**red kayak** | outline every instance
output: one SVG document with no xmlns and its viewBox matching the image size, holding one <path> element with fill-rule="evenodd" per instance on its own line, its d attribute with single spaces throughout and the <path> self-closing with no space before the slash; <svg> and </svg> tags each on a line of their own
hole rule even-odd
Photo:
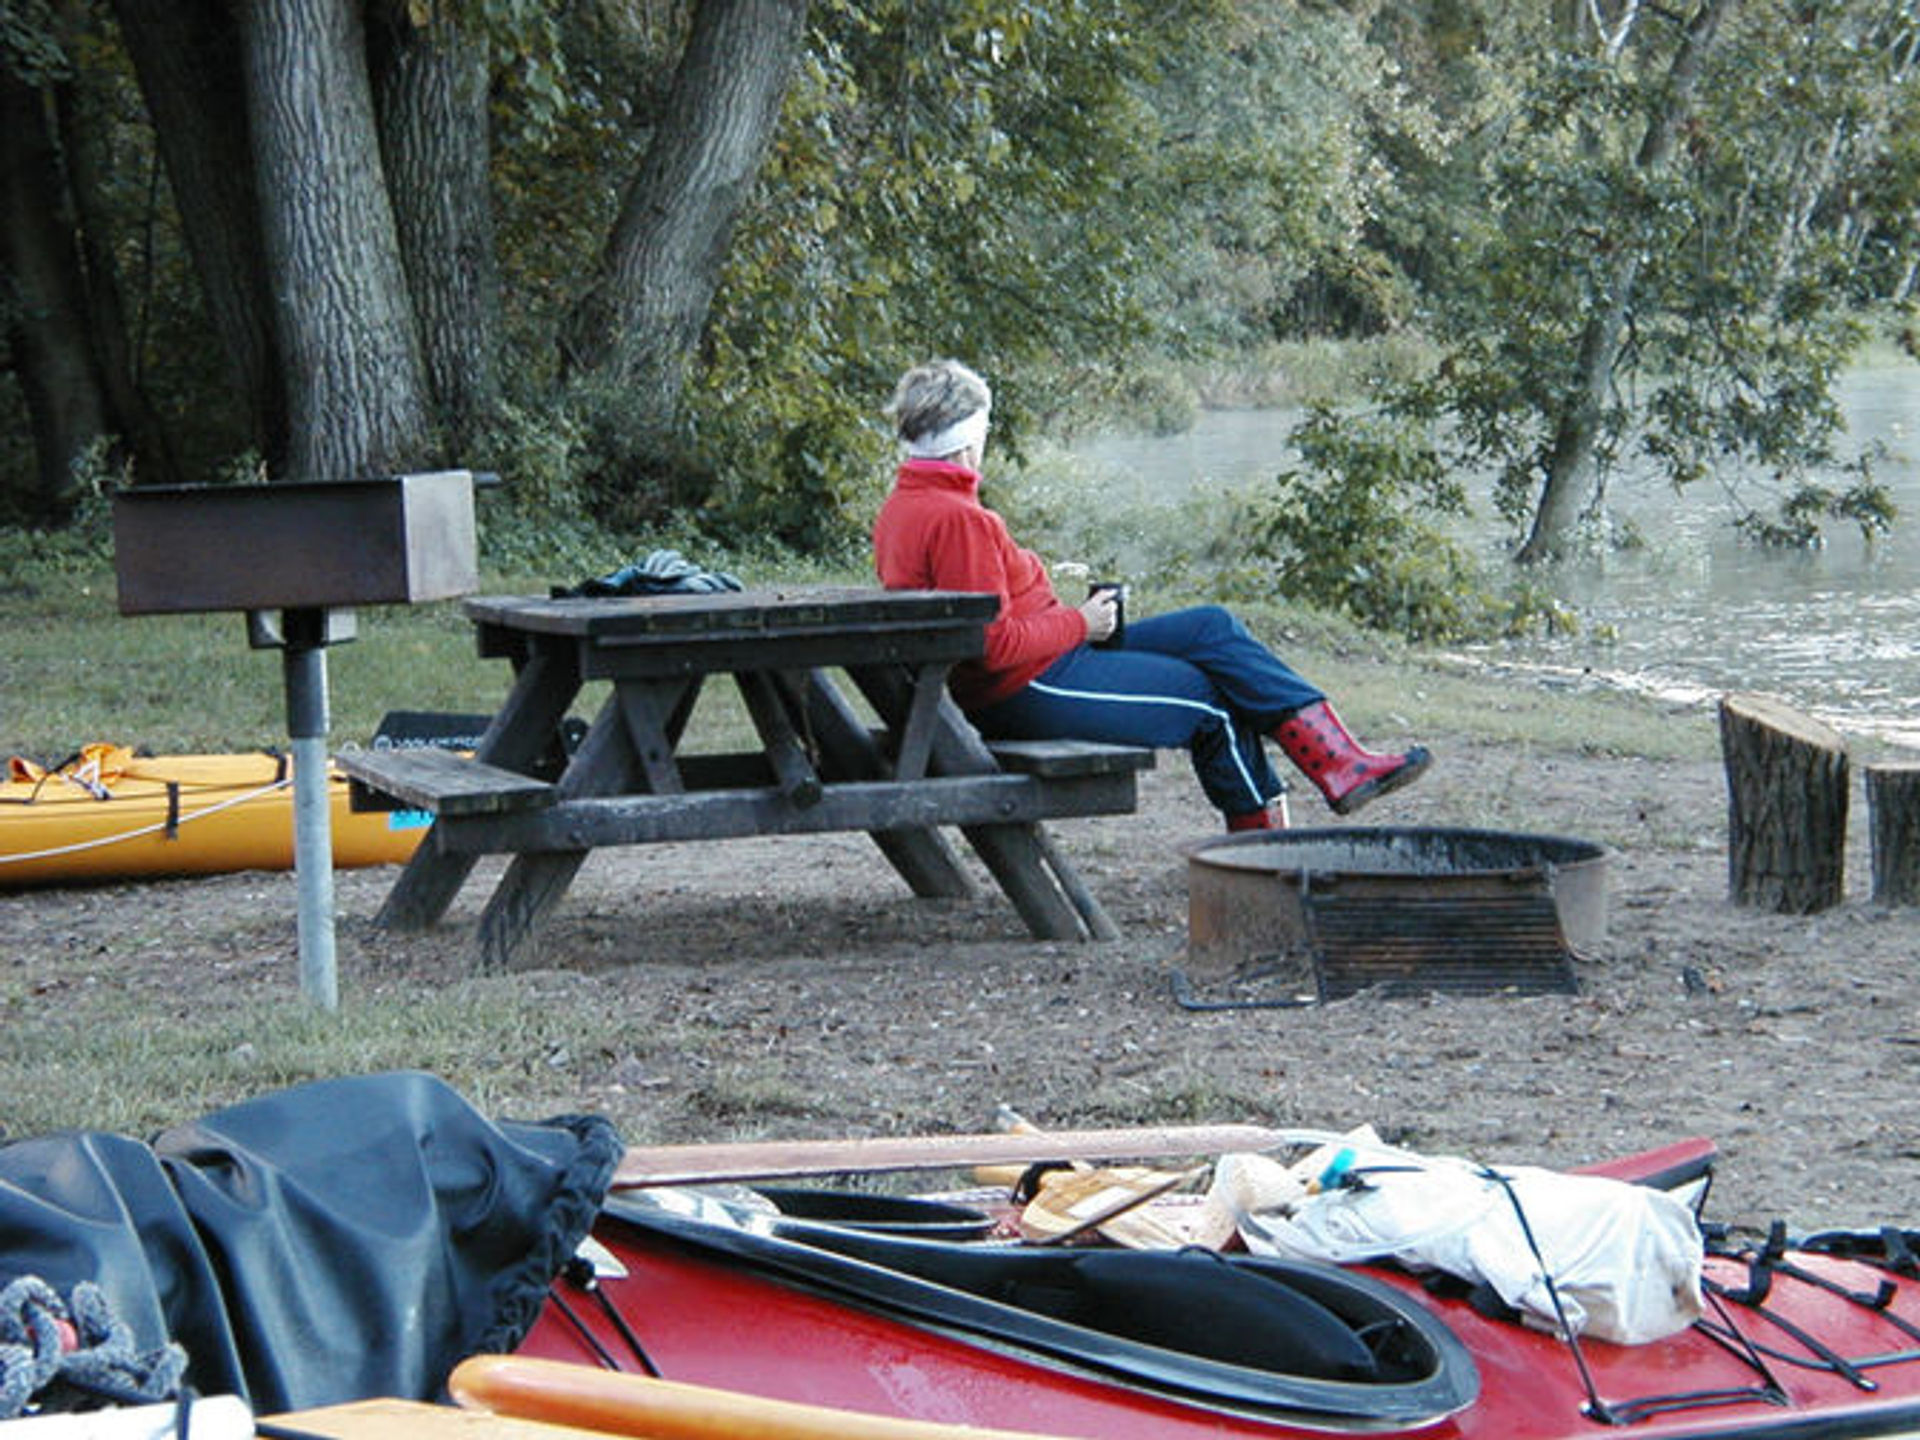
<svg viewBox="0 0 1920 1440">
<path fill-rule="evenodd" d="M 755 1224 L 713 1223 L 615 1197 L 593 1231 L 607 1253 L 597 1266 L 579 1261 L 557 1283 L 518 1354 L 871 1415 L 1091 1439 L 1352 1434 L 1497 1437 L 1501 1440 L 1590 1435 L 1617 1424 L 1649 1436 L 1920 1436 L 1920 1289 L 1906 1232 L 1829 1236 L 1739 1248 L 1709 1228 L 1705 1318 L 1673 1338 L 1637 1345 L 1569 1341 L 1482 1311 L 1462 1287 L 1436 1288 L 1393 1266 L 1342 1266 L 1205 1251 L 1151 1252 L 1092 1246 L 1011 1245 L 947 1238 L 908 1221 L 801 1217 L 785 1198 L 783 1218 Z M 1647 1178 L 1673 1155 L 1609 1168 L 1625 1178 Z"/>
</svg>

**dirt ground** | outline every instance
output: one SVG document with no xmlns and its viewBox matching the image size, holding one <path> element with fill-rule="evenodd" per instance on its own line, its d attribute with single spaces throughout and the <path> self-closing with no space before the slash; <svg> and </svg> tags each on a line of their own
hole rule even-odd
<svg viewBox="0 0 1920 1440">
<path fill-rule="evenodd" d="M 580 873 L 525 984 L 527 997 L 590 994 L 621 1019 L 618 1045 L 552 1059 L 552 1099 L 612 1115 L 630 1143 L 754 1136 L 836 1136 L 986 1128 L 1002 1102 L 1051 1125 L 1223 1120 L 1336 1129 L 1367 1122 L 1412 1147 L 1514 1162 L 1572 1164 L 1703 1133 L 1723 1151 L 1711 1213 L 1747 1225 L 1784 1215 L 1795 1229 L 1920 1222 L 1920 1133 L 1913 1110 L 1920 1046 L 1911 982 L 1920 951 L 1920 910 L 1890 911 L 1868 900 L 1864 804 L 1856 801 L 1846 904 L 1811 918 L 1735 909 L 1726 899 L 1725 788 L 1719 764 L 1549 754 L 1440 735 L 1432 774 L 1354 823 L 1480 826 L 1590 839 L 1609 846 L 1606 939 L 1577 963 L 1577 995 L 1387 998 L 1374 994 L 1300 1008 L 1193 1010 L 1178 1004 L 1169 975 L 1188 961 L 1188 846 L 1215 833 L 1181 755 L 1144 777 L 1141 815 L 1061 823 L 1055 833 L 1125 936 L 1093 945 L 1035 943 L 990 882 L 976 901 L 916 902 L 863 836 L 842 836 L 596 854 Z M 138 980 L 178 1002 L 217 1005 L 235 984 L 293 987 L 290 877 L 251 875 L 167 884 L 167 943 L 147 950 Z M 370 924 L 393 871 L 343 872 L 337 882 L 341 990 L 398 999 L 457 984 L 467 972 L 484 883 L 470 884 L 446 922 L 424 937 L 381 933 Z M 9 897 L 0 926 L 11 954 L 71 955 L 111 921 L 112 891 Z M 1295 791 L 1295 826 L 1335 823 L 1316 798 Z M 1259 986 L 1201 985 L 1201 998 L 1258 998 Z"/>
</svg>

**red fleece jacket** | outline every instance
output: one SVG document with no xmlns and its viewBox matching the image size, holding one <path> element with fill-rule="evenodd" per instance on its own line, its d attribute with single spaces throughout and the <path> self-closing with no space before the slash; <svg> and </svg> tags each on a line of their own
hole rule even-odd
<svg viewBox="0 0 1920 1440">
<path fill-rule="evenodd" d="M 963 709 L 978 709 L 1016 693 L 1055 660 L 1087 639 L 1087 623 L 1078 610 L 1058 600 L 1040 557 L 1014 543 L 1003 519 L 978 500 L 979 474 L 945 461 L 909 460 L 900 465 L 893 490 L 882 507 L 873 526 L 875 565 L 881 584 L 889 589 L 928 589 L 997 594 L 1000 614 L 987 626 L 985 658 L 956 665 L 950 676 L 950 690 Z"/>
</svg>

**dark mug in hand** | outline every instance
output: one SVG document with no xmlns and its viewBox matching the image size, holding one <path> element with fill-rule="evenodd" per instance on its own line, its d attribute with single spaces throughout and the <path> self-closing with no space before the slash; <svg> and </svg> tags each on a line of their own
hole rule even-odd
<svg viewBox="0 0 1920 1440">
<path fill-rule="evenodd" d="M 1124 635 L 1127 586 L 1119 582 L 1091 582 L 1088 593 L 1090 598 L 1103 592 L 1112 592 L 1114 599 L 1114 629 L 1105 639 L 1092 643 L 1102 648 L 1118 646 Z"/>
</svg>

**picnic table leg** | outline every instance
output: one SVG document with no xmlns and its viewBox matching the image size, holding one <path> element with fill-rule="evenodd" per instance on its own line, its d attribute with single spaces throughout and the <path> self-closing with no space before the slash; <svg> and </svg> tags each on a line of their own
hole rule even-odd
<svg viewBox="0 0 1920 1440">
<path fill-rule="evenodd" d="M 873 780 L 887 778 L 891 770 L 883 753 L 844 696 L 825 674 L 810 671 L 798 681 L 805 688 L 801 706 L 810 734 L 820 750 L 822 769 L 833 779 Z M 934 828 L 868 832 L 877 846 L 918 897 L 926 898 L 971 899 L 979 892 L 948 841 Z"/>
<path fill-rule="evenodd" d="M 507 700 L 476 746 L 476 759 L 508 769 L 528 772 L 552 742 L 581 686 L 576 652 L 569 648 L 534 652 L 519 668 Z M 469 876 L 479 857 L 471 854 L 442 852 L 436 843 L 437 823 L 416 849 L 376 916 L 376 925 L 400 931 L 427 929 L 441 918 Z"/>
<path fill-rule="evenodd" d="M 1037 939 L 1081 940 L 1117 934 L 1112 923 L 1037 822 L 963 826 L 962 832 Z M 949 697 L 942 693 L 933 729 L 931 758 L 938 774 L 996 774 L 1000 767 L 980 737 Z M 893 666 L 862 666 L 849 671 L 870 702 L 887 717 L 901 717 L 911 712 L 916 688 Z"/>
<path fill-rule="evenodd" d="M 641 776 L 655 793 L 673 793 L 681 787 L 671 755 L 678 724 L 684 724 L 690 682 L 682 680 L 647 686 L 621 685 L 609 696 L 557 785 L 563 799 L 628 791 Z M 482 968 L 508 969 L 525 958 L 526 948 L 566 892 L 589 852 L 585 849 L 520 853 L 514 857 L 483 913 L 478 932 Z"/>
<path fill-rule="evenodd" d="M 767 672 L 743 671 L 734 676 L 783 795 L 796 807 L 804 809 L 820 803 L 824 787 L 782 697 L 776 676 Z"/>
<path fill-rule="evenodd" d="M 1085 924 L 1093 939 L 1105 941 L 1121 938 L 1121 933 L 1044 826 L 1036 824 L 1032 828 L 1044 863 Z"/>
</svg>

